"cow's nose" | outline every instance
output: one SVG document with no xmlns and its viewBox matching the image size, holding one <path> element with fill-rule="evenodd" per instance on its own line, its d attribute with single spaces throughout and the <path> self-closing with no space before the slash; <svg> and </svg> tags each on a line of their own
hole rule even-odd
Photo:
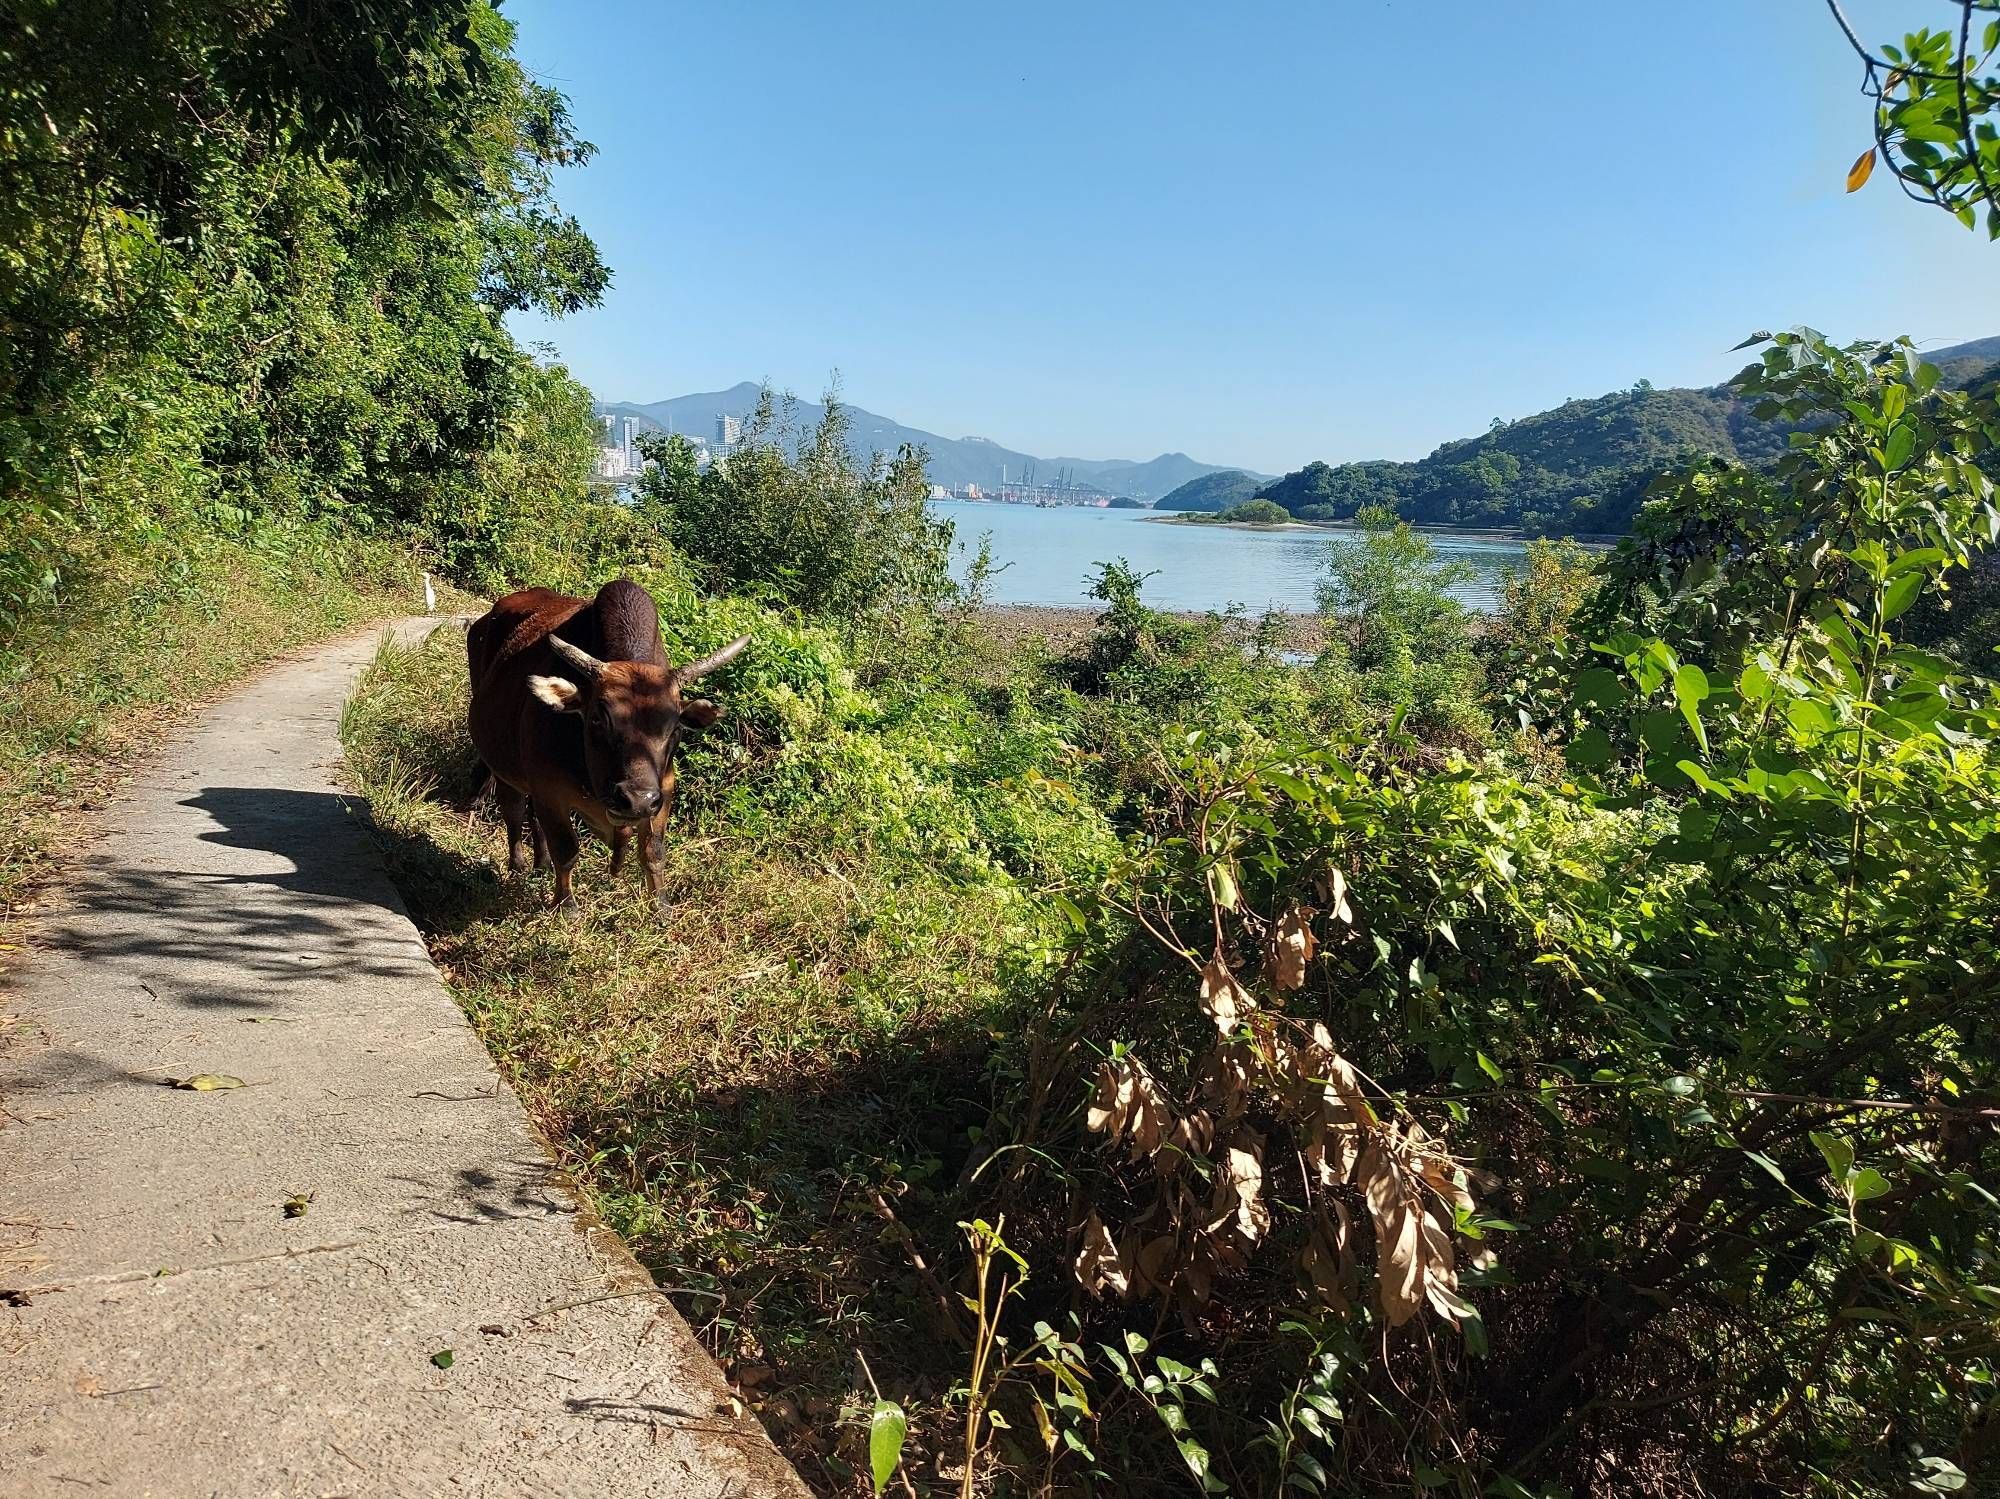
<svg viewBox="0 0 2000 1499">
<path fill-rule="evenodd" d="M 641 817 L 654 815 L 661 807 L 663 798 L 661 790 L 657 787 L 643 789 L 635 788 L 629 784 L 621 784 L 617 789 L 617 795 L 630 815 Z"/>
</svg>

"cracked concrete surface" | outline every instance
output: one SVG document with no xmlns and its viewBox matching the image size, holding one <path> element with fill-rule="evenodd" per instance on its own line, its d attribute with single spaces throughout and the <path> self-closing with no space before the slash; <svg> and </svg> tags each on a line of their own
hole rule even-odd
<svg viewBox="0 0 2000 1499">
<path fill-rule="evenodd" d="M 28 960 L 0 979 L 0 1013 L 20 1016 L 0 1068 L 0 1495 L 236 1496 L 633 1495 L 747 1499 L 807 1493 L 751 1416 L 736 1414 L 714 1365 L 615 1236 L 582 1213 L 430 963 L 354 803 L 334 780 L 340 705 L 375 640 L 346 639 L 279 668 L 204 713 L 102 817 L 103 835 L 75 860 L 75 879 L 39 925 Z M 241 1077 L 244 1088 L 193 1092 L 163 1082 L 205 1072 Z M 286 1216 L 286 1200 L 311 1196 L 303 1215 Z"/>
</svg>

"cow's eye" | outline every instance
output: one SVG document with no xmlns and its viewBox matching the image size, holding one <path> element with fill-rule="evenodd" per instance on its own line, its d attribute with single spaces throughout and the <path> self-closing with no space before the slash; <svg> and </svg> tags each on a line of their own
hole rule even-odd
<svg viewBox="0 0 2000 1499">
<path fill-rule="evenodd" d="M 611 726 L 611 718 L 608 708 L 601 705 L 594 710 L 593 717 L 593 724 L 598 731 L 609 734 Z"/>
</svg>

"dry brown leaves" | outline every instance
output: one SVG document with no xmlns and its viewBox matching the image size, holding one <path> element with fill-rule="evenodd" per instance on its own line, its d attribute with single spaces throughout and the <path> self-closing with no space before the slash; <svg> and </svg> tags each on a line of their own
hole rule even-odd
<svg viewBox="0 0 2000 1499">
<path fill-rule="evenodd" d="M 1267 971 L 1271 982 L 1276 989 L 1297 990 L 1304 986 L 1308 966 L 1317 949 L 1317 941 L 1311 926 L 1311 909 L 1295 905 L 1288 908 L 1274 925 Z"/>
<path fill-rule="evenodd" d="M 1242 1017 L 1255 1008 L 1254 1002 L 1237 980 L 1218 950 L 1202 970 L 1199 997 L 1202 1008 L 1223 1036 L 1227 1037 L 1235 1031 Z"/>
<path fill-rule="evenodd" d="M 1364 1078 L 1338 1051 L 1324 1024 L 1304 1025 L 1256 1003 L 1219 949 L 1201 971 L 1198 1002 L 1219 1033 L 1194 1074 L 1192 1098 L 1181 1104 L 1129 1053 L 1101 1063 L 1086 1123 L 1154 1168 L 1153 1198 L 1116 1235 L 1093 1209 L 1086 1217 L 1075 1269 L 1080 1285 L 1095 1294 L 1158 1295 L 1192 1310 L 1209 1300 L 1217 1276 L 1243 1268 L 1272 1232 L 1270 1141 L 1246 1122 L 1252 1113 L 1281 1121 L 1302 1169 L 1308 1234 L 1297 1266 L 1302 1282 L 1321 1305 L 1344 1310 L 1357 1294 L 1362 1266 L 1351 1202 L 1364 1202 L 1373 1237 L 1378 1301 L 1389 1326 L 1409 1323 L 1426 1306 L 1454 1324 L 1475 1310 L 1460 1294 L 1454 1211 L 1474 1207 L 1463 1172 L 1443 1144 L 1411 1119 L 1388 1116 L 1368 1098 Z M 1317 948 L 1310 908 L 1294 906 L 1271 924 L 1264 977 L 1272 992 L 1300 989 Z M 1319 889 L 1330 915 L 1351 927 L 1354 919 L 1343 875 L 1330 868 Z"/>
</svg>

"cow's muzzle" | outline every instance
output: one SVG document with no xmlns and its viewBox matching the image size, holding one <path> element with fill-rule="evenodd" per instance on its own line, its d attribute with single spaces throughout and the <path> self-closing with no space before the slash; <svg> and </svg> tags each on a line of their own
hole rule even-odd
<svg viewBox="0 0 2000 1499">
<path fill-rule="evenodd" d="M 637 824 L 648 820 L 659 812 L 664 798 L 659 787 L 635 788 L 623 782 L 612 788 L 606 803 L 606 810 L 614 821 L 626 824 Z"/>
</svg>

